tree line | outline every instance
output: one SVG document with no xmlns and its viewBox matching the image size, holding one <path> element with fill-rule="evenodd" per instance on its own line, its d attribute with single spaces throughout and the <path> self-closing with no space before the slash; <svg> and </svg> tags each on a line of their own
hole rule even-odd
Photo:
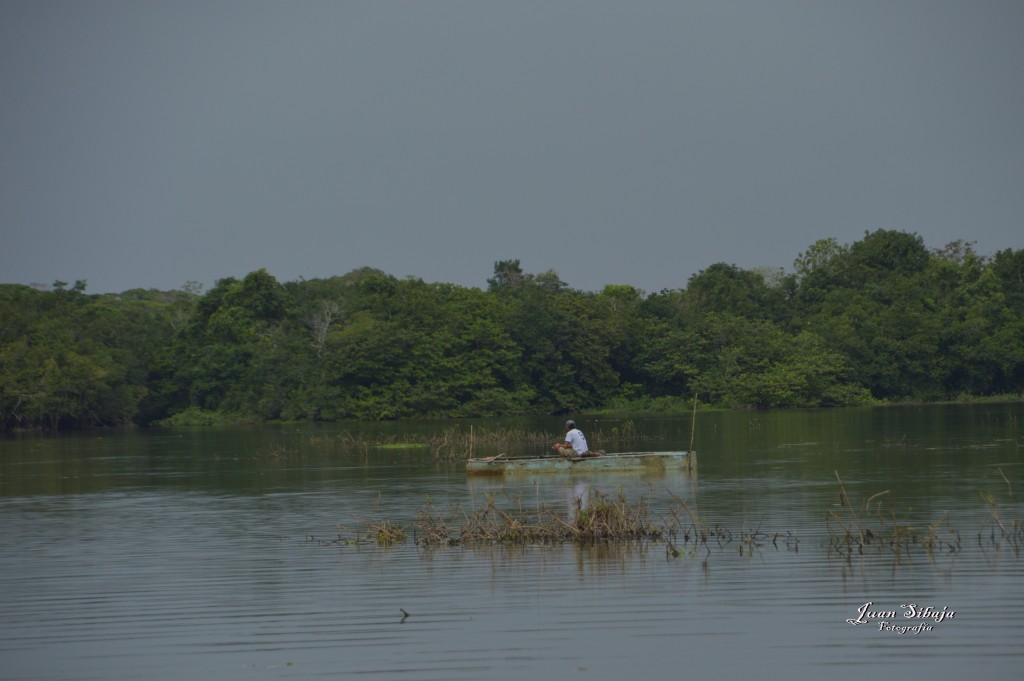
<svg viewBox="0 0 1024 681">
<path fill-rule="evenodd" d="M 518 260 L 498 261 L 485 289 L 396 277 L 368 267 L 330 278 L 281 283 L 264 270 L 222 279 L 205 294 L 194 284 L 172 292 L 136 289 L 119 294 L 87 295 L 85 282 L 56 282 L 49 292 L 21 285 L 0 285 L 0 429 L 85 427 L 130 423 L 197 422 L 224 418 L 322 420 L 563 413 L 607 407 L 674 408 L 694 401 L 729 408 L 823 407 L 906 400 L 931 400 L 1024 393 L 1024 250 L 1007 249 L 985 257 L 961 240 L 930 251 L 917 234 L 877 229 L 851 245 L 823 238 L 798 255 L 791 270 L 749 270 L 718 262 L 690 277 L 686 287 L 647 294 L 629 285 L 609 285 L 597 293 L 572 289 L 555 272 L 525 273 Z"/>
</svg>

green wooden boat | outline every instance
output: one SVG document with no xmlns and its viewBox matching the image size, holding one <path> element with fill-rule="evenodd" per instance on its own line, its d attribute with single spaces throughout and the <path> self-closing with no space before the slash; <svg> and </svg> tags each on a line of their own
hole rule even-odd
<svg viewBox="0 0 1024 681">
<path fill-rule="evenodd" d="M 692 471 L 696 465 L 696 452 L 668 452 L 630 452 L 592 457 L 564 458 L 556 456 L 519 458 L 508 458 L 503 455 L 494 457 L 469 459 L 466 465 L 467 475 L 496 475 L 515 474 L 621 472 L 663 473 L 669 471 Z"/>
</svg>

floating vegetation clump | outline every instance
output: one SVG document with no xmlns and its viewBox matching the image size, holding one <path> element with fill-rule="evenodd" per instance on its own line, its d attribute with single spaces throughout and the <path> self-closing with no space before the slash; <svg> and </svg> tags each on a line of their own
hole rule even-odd
<svg viewBox="0 0 1024 681">
<path fill-rule="evenodd" d="M 379 546 L 389 546 L 402 543 L 406 540 L 406 533 L 404 529 L 396 526 L 387 519 L 371 527 L 373 536 Z"/>
<path fill-rule="evenodd" d="M 664 529 L 651 522 L 645 501 L 633 505 L 621 494 L 609 497 L 595 490 L 586 498 L 578 498 L 571 514 L 559 513 L 543 505 L 537 508 L 527 508 L 519 504 L 506 510 L 498 506 L 492 496 L 488 498 L 486 505 L 469 513 L 458 508 L 447 517 L 429 502 L 419 511 L 413 532 L 417 544 L 424 547 L 493 544 L 571 543 L 590 544 L 607 541 L 654 540 L 662 537 Z"/>
</svg>

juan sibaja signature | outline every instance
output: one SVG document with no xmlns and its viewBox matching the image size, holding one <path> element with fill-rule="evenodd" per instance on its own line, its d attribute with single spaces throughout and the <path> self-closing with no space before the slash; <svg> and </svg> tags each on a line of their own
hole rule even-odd
<svg viewBox="0 0 1024 681">
<path fill-rule="evenodd" d="M 900 613 L 894 610 L 871 610 L 873 602 L 866 602 L 857 611 L 857 617 L 845 620 L 850 624 L 856 625 L 877 623 L 879 631 L 886 631 L 896 633 L 901 635 L 911 633 L 916 635 L 933 629 L 932 622 L 938 623 L 955 617 L 956 612 L 945 606 L 940 609 L 929 606 L 923 608 L 913 603 L 900 605 L 904 612 Z M 917 624 L 906 622 L 902 624 L 897 623 L 901 617 L 904 621 L 915 620 Z"/>
</svg>

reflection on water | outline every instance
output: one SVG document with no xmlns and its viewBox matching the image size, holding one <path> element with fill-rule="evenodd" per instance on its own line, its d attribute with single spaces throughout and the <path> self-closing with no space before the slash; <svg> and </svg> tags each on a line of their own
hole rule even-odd
<svg viewBox="0 0 1024 681">
<path fill-rule="evenodd" d="M 581 480 L 579 481 L 574 481 L 569 488 L 569 493 L 566 514 L 567 520 L 572 520 L 575 516 L 577 510 L 586 510 L 589 498 L 592 493 L 591 484 Z"/>
<path fill-rule="evenodd" d="M 950 679 L 973 673 L 979 660 L 995 679 L 1018 676 L 1024 595 L 1020 543 L 997 535 L 989 493 L 1005 526 L 1019 516 L 1024 481 L 1017 405 L 987 407 L 702 415 L 698 424 L 699 480 L 680 475 L 470 479 L 455 465 L 416 451 L 326 452 L 304 448 L 305 433 L 292 429 L 120 433 L 80 437 L 8 439 L 0 443 L 0 679 L 364 677 L 411 679 L 613 678 L 709 672 L 728 679 L 772 670 L 815 678 L 905 677 Z M 725 528 L 730 536 L 711 534 L 706 546 L 676 540 L 682 550 L 671 556 L 663 542 L 421 548 L 411 541 L 388 548 L 364 543 L 320 545 L 306 536 L 334 536 L 383 518 L 411 524 L 425 504 L 470 510 L 488 502 L 557 508 L 569 518 L 578 500 L 621 493 L 631 500 L 643 499 L 658 522 L 672 522 L 682 500 L 708 529 Z M 897 521 L 923 532 L 943 519 L 959 532 L 961 551 L 927 550 L 918 542 L 897 553 L 877 543 L 842 555 L 831 549 L 825 514 L 840 503 L 837 472 L 855 505 L 888 489 Z M 905 604 L 956 611 L 956 616 L 899 634 Z M 664 433 L 665 450 L 689 444 L 688 419 L 640 422 Z M 872 611 L 897 613 L 898 624 L 847 624 L 870 601 Z M 798 546 L 772 538 L 788 533 L 799 538 Z"/>
</svg>

